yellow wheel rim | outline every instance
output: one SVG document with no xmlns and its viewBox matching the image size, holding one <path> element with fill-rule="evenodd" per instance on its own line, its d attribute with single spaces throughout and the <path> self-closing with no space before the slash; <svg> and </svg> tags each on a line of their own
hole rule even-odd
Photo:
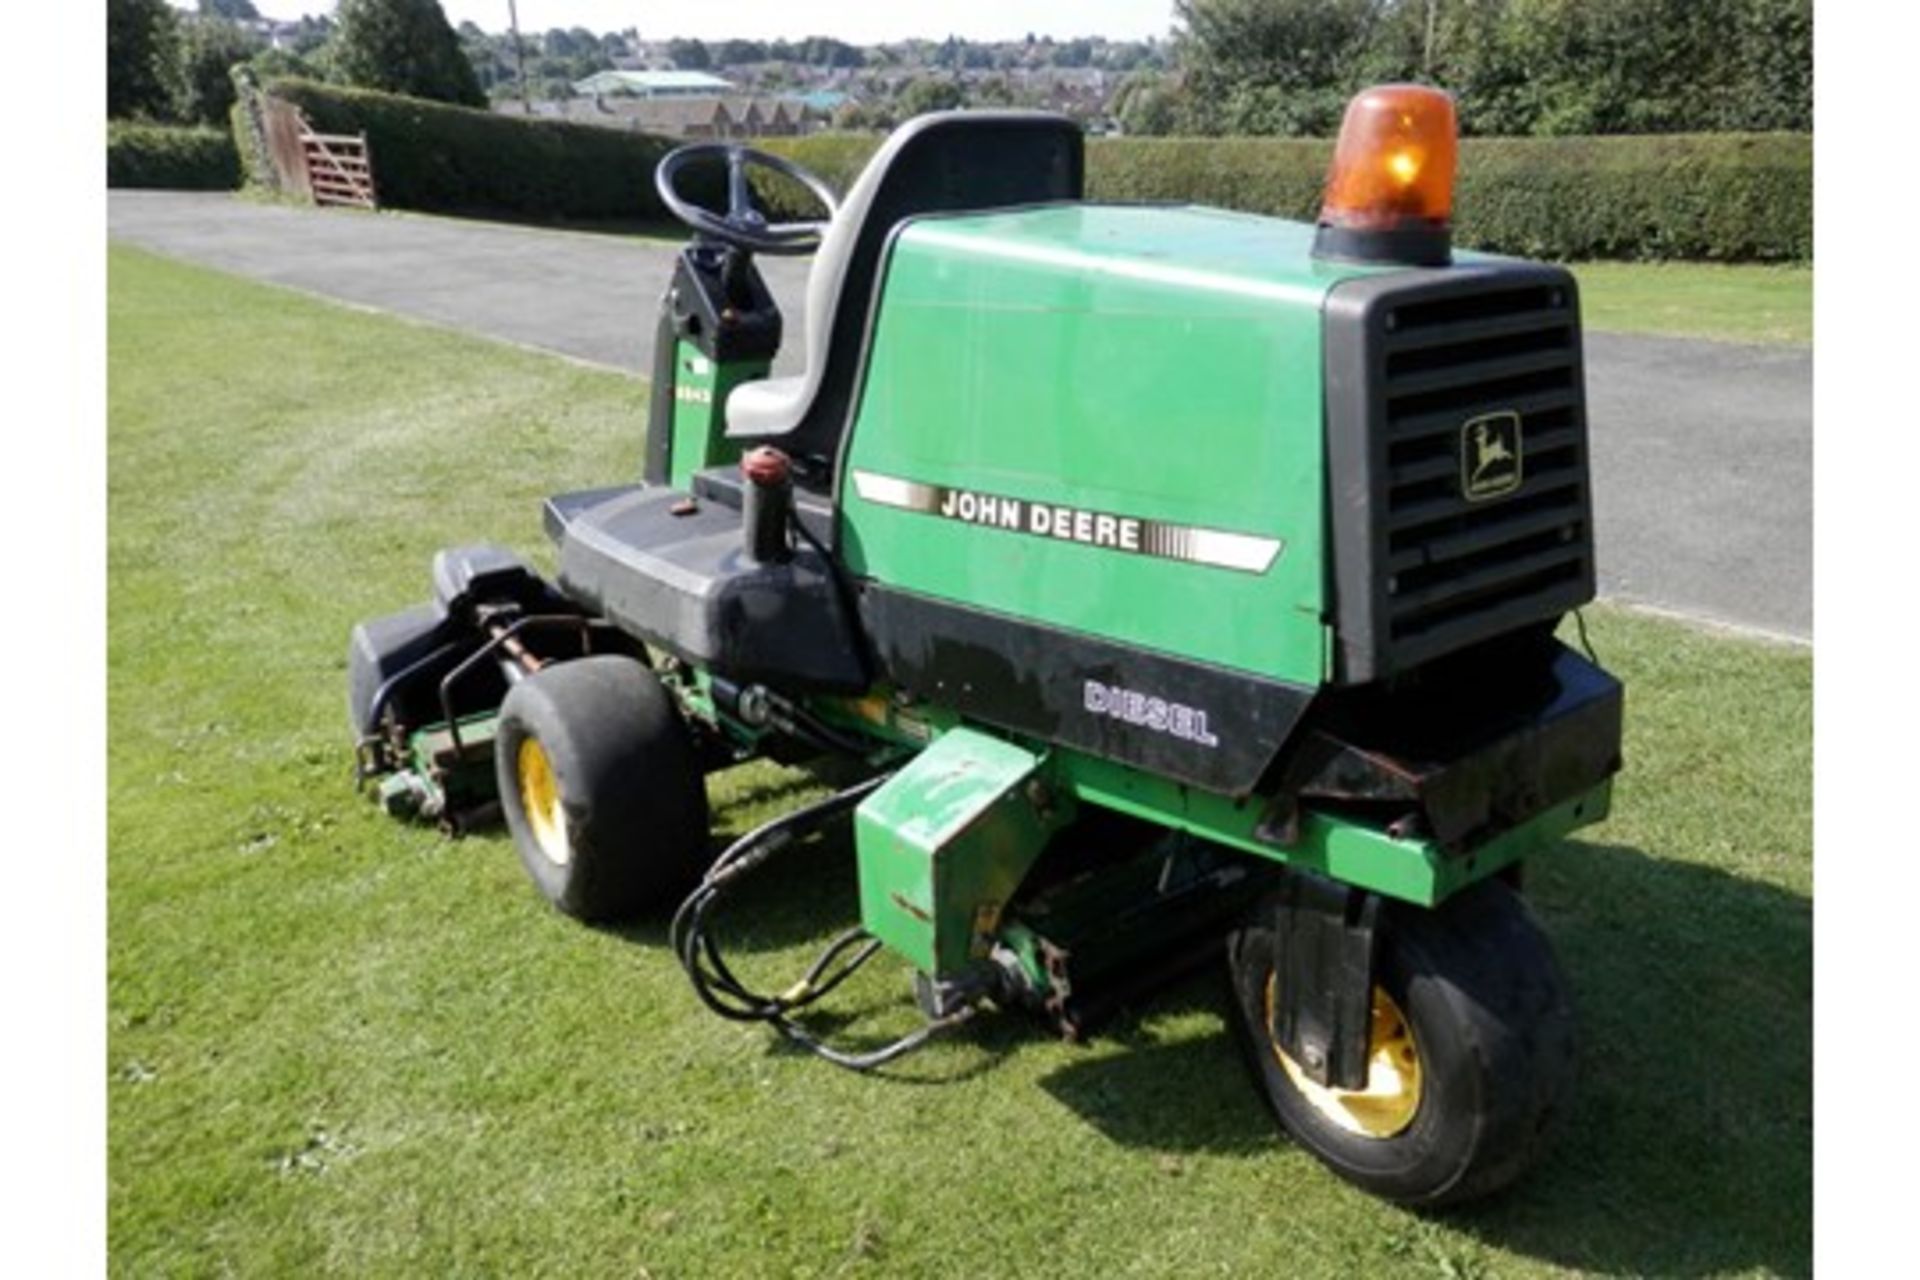
<svg viewBox="0 0 1920 1280">
<path fill-rule="evenodd" d="M 1296 1090 L 1322 1115 L 1345 1131 L 1369 1138 L 1384 1139 L 1404 1131 L 1412 1122 L 1420 1104 L 1423 1088 L 1422 1065 L 1410 1024 L 1397 1003 L 1379 986 L 1373 987 L 1368 1070 L 1365 1088 L 1346 1091 L 1317 1083 L 1270 1038 L 1273 1053 Z M 1266 988 L 1267 1025 L 1271 1028 L 1277 988 L 1277 976 L 1270 973 Z"/>
<path fill-rule="evenodd" d="M 536 739 L 529 737 L 522 740 L 517 755 L 517 773 L 523 810 L 537 847 L 552 862 L 564 866 L 570 861 L 570 844 L 557 781 L 547 754 Z"/>
</svg>

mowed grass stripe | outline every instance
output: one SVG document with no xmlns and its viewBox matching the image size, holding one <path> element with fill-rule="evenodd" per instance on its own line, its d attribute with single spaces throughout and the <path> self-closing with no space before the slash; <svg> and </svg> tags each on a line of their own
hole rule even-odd
<svg viewBox="0 0 1920 1280">
<path fill-rule="evenodd" d="M 1589 330 L 1702 338 L 1739 342 L 1808 345 L 1813 341 L 1813 268 L 1749 264 L 1589 262 L 1571 264 L 1580 286 L 1583 322 Z"/>
<path fill-rule="evenodd" d="M 637 470 L 645 384 L 115 248 L 110 261 L 109 1171 L 112 1267 L 119 1274 L 1049 1275 L 1685 1273 L 1807 1270 L 1810 1265 L 1811 1038 L 1810 665 L 1808 655 L 1602 610 L 1592 635 L 1630 687 L 1628 761 L 1613 820 L 1534 869 L 1530 888 L 1570 972 L 1585 1027 L 1583 1091 L 1556 1156 L 1508 1199 L 1433 1222 L 1352 1193 L 1275 1135 L 1228 1036 L 1219 975 L 1198 976 L 1076 1049 L 1009 1015 L 910 1060 L 903 1083 L 847 1075 L 701 1010 L 663 946 L 658 922 L 602 933 L 568 924 L 537 901 L 502 836 L 453 841 L 387 821 L 349 790 L 343 648 L 352 622 L 425 597 L 431 551 L 461 541 L 499 540 L 547 563 L 537 505 L 548 491 L 608 483 Z M 856 912 L 849 845 L 836 836 L 794 852 L 748 887 L 724 923 L 753 981 L 790 977 Z M 811 792 L 805 775 L 756 766 L 715 782 L 720 825 L 736 833 Z M 886 1036 L 913 1023 L 904 966 L 888 960 L 834 1003 L 859 1019 L 842 1034 Z"/>
</svg>

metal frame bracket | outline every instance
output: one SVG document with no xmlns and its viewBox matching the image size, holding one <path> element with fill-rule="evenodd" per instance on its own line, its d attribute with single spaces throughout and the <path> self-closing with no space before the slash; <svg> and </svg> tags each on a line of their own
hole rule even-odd
<svg viewBox="0 0 1920 1280">
<path fill-rule="evenodd" d="M 1273 959 L 1277 990 L 1269 1030 L 1278 1046 L 1317 1084 L 1344 1089 L 1363 1089 L 1368 1075 L 1374 961 L 1380 896 L 1304 871 L 1290 870 L 1279 884 Z"/>
</svg>

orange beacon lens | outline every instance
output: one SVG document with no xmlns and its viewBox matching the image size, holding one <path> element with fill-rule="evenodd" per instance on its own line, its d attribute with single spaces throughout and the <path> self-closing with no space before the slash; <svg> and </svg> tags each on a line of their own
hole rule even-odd
<svg viewBox="0 0 1920 1280">
<path fill-rule="evenodd" d="M 1347 107 L 1328 179 L 1320 218 L 1322 247 L 1332 256 L 1373 260 L 1447 261 L 1453 186 L 1457 162 L 1457 130 L 1452 98 L 1438 89 L 1416 85 L 1386 85 L 1362 91 Z"/>
</svg>

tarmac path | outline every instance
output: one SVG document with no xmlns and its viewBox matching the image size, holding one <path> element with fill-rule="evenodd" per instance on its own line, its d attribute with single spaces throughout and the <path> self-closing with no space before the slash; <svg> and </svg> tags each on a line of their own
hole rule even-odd
<svg viewBox="0 0 1920 1280">
<path fill-rule="evenodd" d="M 1812 639 L 1812 350 L 1807 348 L 1589 332 L 1586 353 L 1601 587 L 1607 597 L 1803 642 Z M 112 191 L 108 203 L 109 239 L 304 291 L 644 375 L 649 365 L 655 312 L 676 248 L 667 242 L 420 216 L 309 209 L 251 202 L 218 193 Z M 807 259 L 775 258 L 759 264 L 785 313 L 788 335 L 775 371 L 795 371 Z"/>
</svg>

